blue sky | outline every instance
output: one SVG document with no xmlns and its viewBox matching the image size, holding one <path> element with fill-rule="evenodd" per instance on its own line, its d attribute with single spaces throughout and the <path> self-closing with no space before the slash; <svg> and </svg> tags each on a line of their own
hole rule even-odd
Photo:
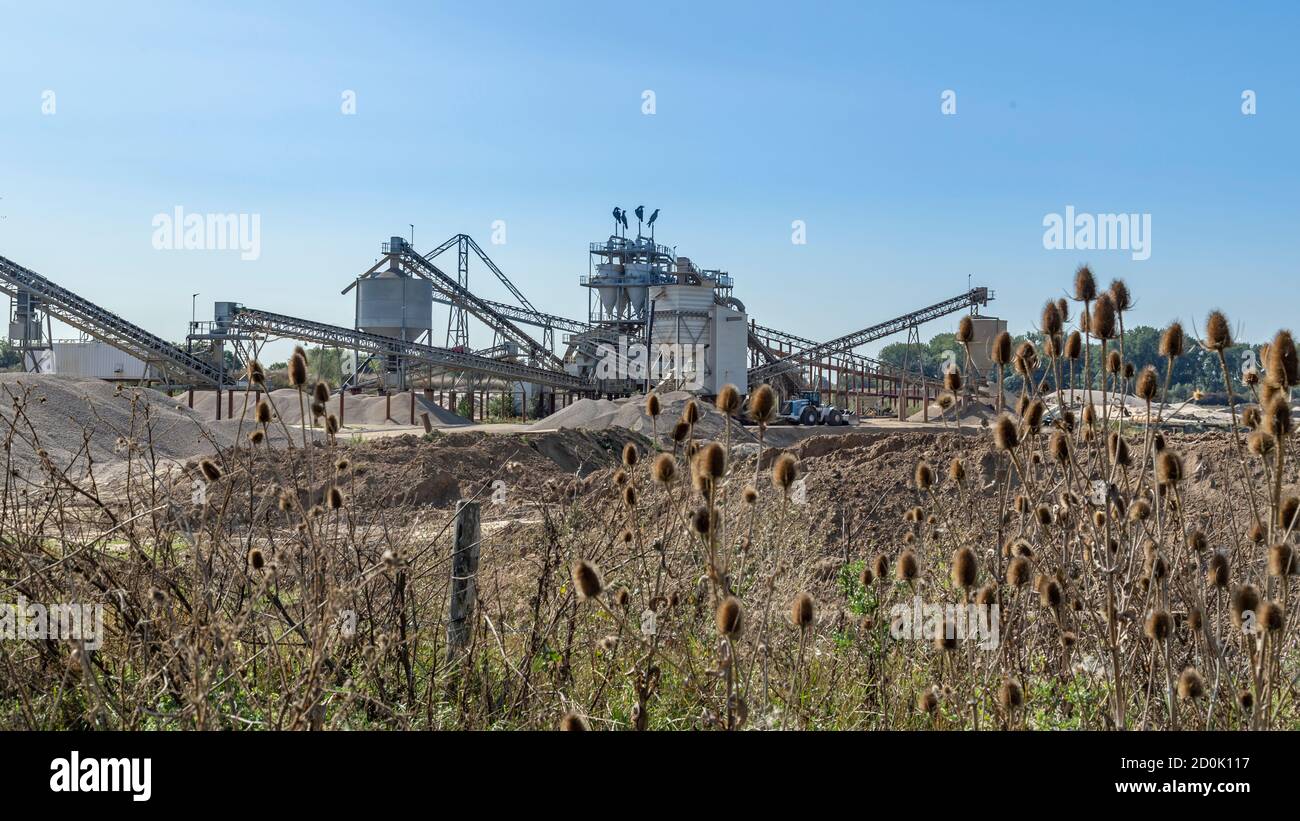
<svg viewBox="0 0 1300 821">
<path fill-rule="evenodd" d="M 1023 3 L 512 3 L 473 4 L 237 3 L 79 4 L 2 2 L 0 23 L 0 253 L 170 338 L 181 339 L 196 290 L 202 319 L 217 298 L 348 325 L 353 303 L 339 291 L 374 259 L 383 240 L 414 222 L 417 247 L 428 247 L 461 230 L 474 236 L 540 309 L 575 317 L 585 312 L 586 243 L 607 235 L 611 206 L 661 208 L 658 237 L 699 262 L 731 271 L 740 297 L 759 322 L 813 337 L 829 338 L 959 293 L 969 277 L 999 294 L 989 310 L 1024 330 L 1086 260 L 1102 278 L 1127 277 L 1138 303 L 1130 323 L 1201 322 L 1208 308 L 1221 306 L 1249 339 L 1289 326 L 1300 242 L 1296 219 L 1300 12 L 1294 4 L 1092 3 L 1071 7 Z M 236 251 L 155 251 L 151 220 L 178 205 L 190 212 L 260 214 L 261 255 L 243 262 Z M 1151 257 L 1137 262 L 1124 250 L 1044 250 L 1042 218 L 1069 205 L 1082 212 L 1151 214 Z M 480 268 L 471 284 L 491 297 L 507 296 Z M 488 244 L 493 220 L 506 221 L 506 245 Z M 343 91 L 356 91 L 357 114 L 340 113 Z M 807 245 L 790 243 L 794 219 L 807 225 Z M 956 91 L 957 114 L 941 113 L 941 93 Z M 1256 93 L 1257 114 L 1243 116 L 1241 94 Z M 642 114 L 642 92 L 654 90 L 656 113 Z M 56 113 L 41 113 L 44 91 L 55 92 Z"/>
</svg>

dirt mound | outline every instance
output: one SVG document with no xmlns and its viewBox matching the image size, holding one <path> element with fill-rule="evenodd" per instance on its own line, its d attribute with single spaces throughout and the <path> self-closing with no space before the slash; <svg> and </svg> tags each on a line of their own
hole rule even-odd
<svg viewBox="0 0 1300 821">
<path fill-rule="evenodd" d="M 689 401 L 695 398 L 693 394 L 682 390 L 660 395 L 661 411 L 656 423 L 645 409 L 646 396 L 640 395 L 615 400 L 601 399 L 588 399 L 580 400 L 533 424 L 529 430 L 538 431 L 573 429 L 594 431 L 621 428 L 650 437 L 657 432 L 660 442 L 668 441 L 671 430 Z M 726 417 L 710 403 L 696 399 L 701 416 L 695 427 L 695 437 L 703 439 L 721 439 L 725 435 Z M 732 420 L 731 437 L 733 442 L 756 441 L 756 436 Z"/>
<path fill-rule="evenodd" d="M 340 456 L 347 458 L 348 468 L 338 476 L 339 485 L 362 506 L 388 509 L 408 505 L 445 507 L 475 495 L 495 512 L 537 501 L 554 501 L 555 495 L 596 471 L 617 466 L 626 443 L 634 442 L 646 453 L 649 443 L 643 438 L 617 429 L 605 432 L 571 430 L 506 436 L 474 431 L 455 431 L 427 437 L 410 434 L 376 438 L 354 443 L 341 443 L 336 449 L 312 448 L 312 458 L 318 461 L 317 477 L 335 476 L 333 465 Z M 284 465 L 255 460 L 253 472 L 270 487 L 274 485 Z M 322 502 L 326 490 L 323 484 L 301 500 L 306 507 Z M 224 458 L 234 465 L 247 464 L 247 450 L 227 452 Z M 284 451 L 283 459 L 301 459 L 303 450 Z"/>
</svg>

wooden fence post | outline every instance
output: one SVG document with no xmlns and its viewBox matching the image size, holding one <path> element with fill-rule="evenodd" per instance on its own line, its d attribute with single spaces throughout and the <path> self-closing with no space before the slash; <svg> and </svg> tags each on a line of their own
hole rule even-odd
<svg viewBox="0 0 1300 821">
<path fill-rule="evenodd" d="M 457 503 L 453 540 L 453 552 L 450 581 L 450 604 L 447 631 L 448 652 L 451 657 L 459 654 L 469 640 L 476 594 L 476 577 L 480 554 L 480 506 L 478 502 L 462 500 Z"/>
</svg>

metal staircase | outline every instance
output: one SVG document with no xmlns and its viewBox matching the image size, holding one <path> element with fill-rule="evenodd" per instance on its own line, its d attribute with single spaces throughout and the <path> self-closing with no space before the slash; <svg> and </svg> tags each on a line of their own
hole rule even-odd
<svg viewBox="0 0 1300 821">
<path fill-rule="evenodd" d="M 0 290 L 12 297 L 25 292 L 38 309 L 69 325 L 110 344 L 158 368 L 175 381 L 211 385 L 221 384 L 223 372 L 212 363 L 190 354 L 161 338 L 127 321 L 118 315 L 87 300 L 7 258 L 0 256 Z"/>
</svg>

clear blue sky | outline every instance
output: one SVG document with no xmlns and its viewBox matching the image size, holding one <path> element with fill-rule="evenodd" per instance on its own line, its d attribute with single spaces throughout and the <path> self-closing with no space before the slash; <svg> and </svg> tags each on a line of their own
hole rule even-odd
<svg viewBox="0 0 1300 821">
<path fill-rule="evenodd" d="M 353 303 L 338 292 L 377 256 L 380 241 L 414 223 L 419 248 L 461 231 L 475 235 L 540 309 L 577 317 L 585 311 L 586 243 L 607 235 L 611 206 L 662 208 L 658 237 L 703 264 L 728 269 L 756 320 L 820 339 L 834 336 L 963 291 L 968 277 L 999 292 L 991 310 L 1020 330 L 1032 323 L 1044 298 L 1061 294 L 1078 262 L 1089 261 L 1102 279 L 1125 276 L 1139 301 L 1131 324 L 1196 321 L 1219 305 L 1250 339 L 1291 324 L 1296 285 L 1300 12 L 1295 4 L 1105 3 L 808 3 L 603 2 L 588 4 L 125 3 L 100 4 L 0 3 L 0 252 L 168 337 L 181 339 L 195 290 L 203 317 L 217 298 L 349 325 Z M 1042 219 L 1070 205 L 1087 212 L 1138 212 L 1152 215 L 1151 258 L 1135 262 L 1127 252 L 1044 250 Z M 243 262 L 234 251 L 155 251 L 151 219 L 179 205 L 191 212 L 241 212 L 261 215 L 261 257 Z M 491 222 L 506 220 L 508 244 L 488 246 Z M 506 295 L 480 268 L 474 284 L 493 297 Z M 340 114 L 343 90 L 356 91 L 357 115 Z M 1245 88 L 1257 92 L 1257 115 L 1240 113 Z M 807 222 L 807 245 L 789 242 L 796 218 Z M 945 88 L 957 93 L 956 116 L 939 111 Z M 656 114 L 640 113 L 645 89 L 656 92 Z M 43 91 L 55 91 L 56 114 L 42 114 Z"/>
</svg>

